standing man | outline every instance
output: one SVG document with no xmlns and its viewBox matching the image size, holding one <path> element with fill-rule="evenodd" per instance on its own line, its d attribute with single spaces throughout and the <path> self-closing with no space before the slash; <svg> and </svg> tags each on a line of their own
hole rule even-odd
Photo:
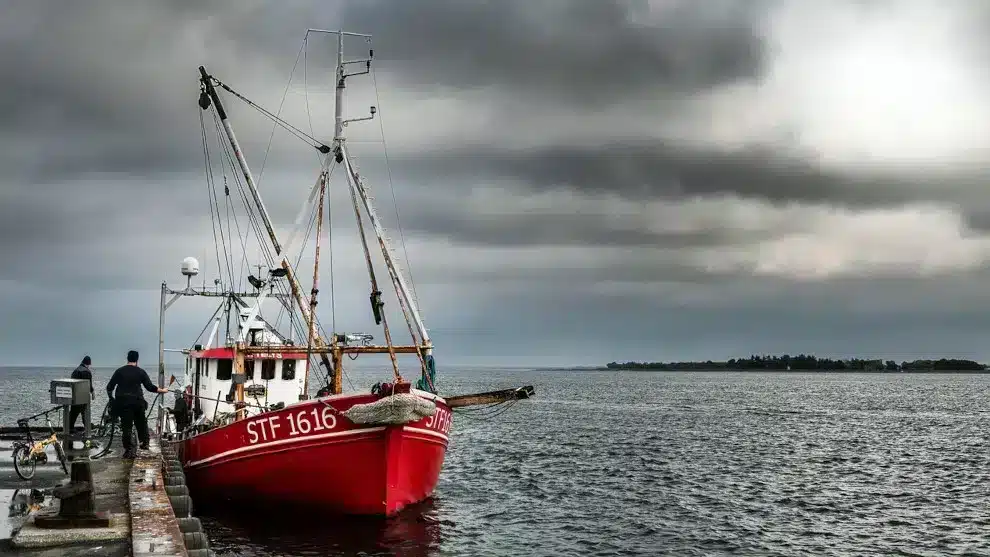
<svg viewBox="0 0 990 557">
<path fill-rule="evenodd" d="M 163 394 L 169 391 L 165 388 L 160 388 L 154 385 L 146 371 L 137 365 L 139 355 L 137 351 L 132 350 L 127 353 L 127 364 L 115 370 L 106 388 L 109 397 L 112 401 L 121 422 L 124 451 L 123 459 L 133 459 L 136 455 L 132 443 L 131 433 L 133 425 L 137 424 L 137 434 L 141 449 L 148 449 L 149 437 L 147 418 L 144 412 L 146 405 L 143 395 L 142 387 L 150 392 Z M 116 386 L 116 397 L 113 393 Z"/>
<path fill-rule="evenodd" d="M 71 375 L 71 379 L 83 379 L 89 381 L 91 396 L 91 406 L 95 398 L 95 394 L 92 383 L 91 360 L 90 356 L 86 355 L 82 360 L 80 365 L 74 369 Z M 71 431 L 75 426 L 76 420 L 80 415 L 86 405 L 72 405 L 70 409 L 69 419 L 70 423 L 69 427 Z M 82 425 L 85 427 L 85 423 Z"/>
</svg>

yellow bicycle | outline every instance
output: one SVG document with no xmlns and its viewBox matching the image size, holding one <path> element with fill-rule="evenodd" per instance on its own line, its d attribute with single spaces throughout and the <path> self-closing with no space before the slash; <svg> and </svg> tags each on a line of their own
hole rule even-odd
<svg viewBox="0 0 990 557">
<path fill-rule="evenodd" d="M 26 440 L 15 442 L 13 446 L 13 459 L 15 471 L 19 477 L 27 481 L 34 477 L 36 469 L 38 463 L 46 463 L 48 459 L 46 452 L 47 446 L 52 445 L 64 472 L 68 474 L 69 470 L 65 453 L 54 427 L 49 417 L 50 413 L 60 410 L 62 408 L 58 407 L 37 415 L 22 419 L 17 421 L 18 426 L 25 434 Z M 35 440 L 29 425 L 30 420 L 44 416 L 50 433 L 49 437 L 39 440 Z"/>
</svg>

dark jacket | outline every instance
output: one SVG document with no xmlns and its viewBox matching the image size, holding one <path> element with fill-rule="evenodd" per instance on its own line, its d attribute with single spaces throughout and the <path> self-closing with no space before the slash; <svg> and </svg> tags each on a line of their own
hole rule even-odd
<svg viewBox="0 0 990 557">
<path fill-rule="evenodd" d="M 158 387 L 153 383 L 145 370 L 135 365 L 126 365 L 116 369 L 106 387 L 109 397 L 116 400 L 118 404 L 130 404 L 134 403 L 141 404 L 145 403 L 141 386 L 150 392 L 157 393 Z M 116 386 L 116 394 L 113 393 Z"/>
<path fill-rule="evenodd" d="M 92 382 L 92 373 L 86 366 L 80 365 L 72 372 L 71 377 L 73 379 L 84 379 L 89 381 L 91 396 L 92 399 L 95 399 L 95 393 Z"/>
</svg>

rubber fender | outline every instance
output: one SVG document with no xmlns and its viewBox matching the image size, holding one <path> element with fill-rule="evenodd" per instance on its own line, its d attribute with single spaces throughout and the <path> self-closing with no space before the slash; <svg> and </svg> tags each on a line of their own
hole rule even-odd
<svg viewBox="0 0 990 557">
<path fill-rule="evenodd" d="M 174 513 L 177 518 L 187 518 L 192 516 L 193 506 L 191 497 L 187 495 L 168 496 L 168 498 L 170 503 L 173 508 Z"/>
<path fill-rule="evenodd" d="M 183 534 L 184 544 L 187 550 L 190 549 L 209 549 L 209 541 L 205 534 L 201 532 L 189 532 Z"/>
<path fill-rule="evenodd" d="M 180 532 L 184 533 L 199 532 L 203 531 L 202 525 L 199 518 L 193 517 L 187 518 L 179 518 L 178 521 Z"/>
<path fill-rule="evenodd" d="M 188 487 L 185 484 L 180 486 L 165 486 L 165 491 L 168 496 L 190 495 Z"/>
</svg>

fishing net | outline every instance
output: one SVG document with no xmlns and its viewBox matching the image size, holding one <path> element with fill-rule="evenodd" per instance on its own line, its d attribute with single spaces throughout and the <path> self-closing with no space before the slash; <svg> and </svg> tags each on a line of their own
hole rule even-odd
<svg viewBox="0 0 990 557">
<path fill-rule="evenodd" d="M 355 424 L 402 424 L 416 421 L 434 414 L 437 408 L 433 402 L 412 394 L 400 393 L 381 398 L 375 402 L 355 405 L 341 413 Z"/>
</svg>

